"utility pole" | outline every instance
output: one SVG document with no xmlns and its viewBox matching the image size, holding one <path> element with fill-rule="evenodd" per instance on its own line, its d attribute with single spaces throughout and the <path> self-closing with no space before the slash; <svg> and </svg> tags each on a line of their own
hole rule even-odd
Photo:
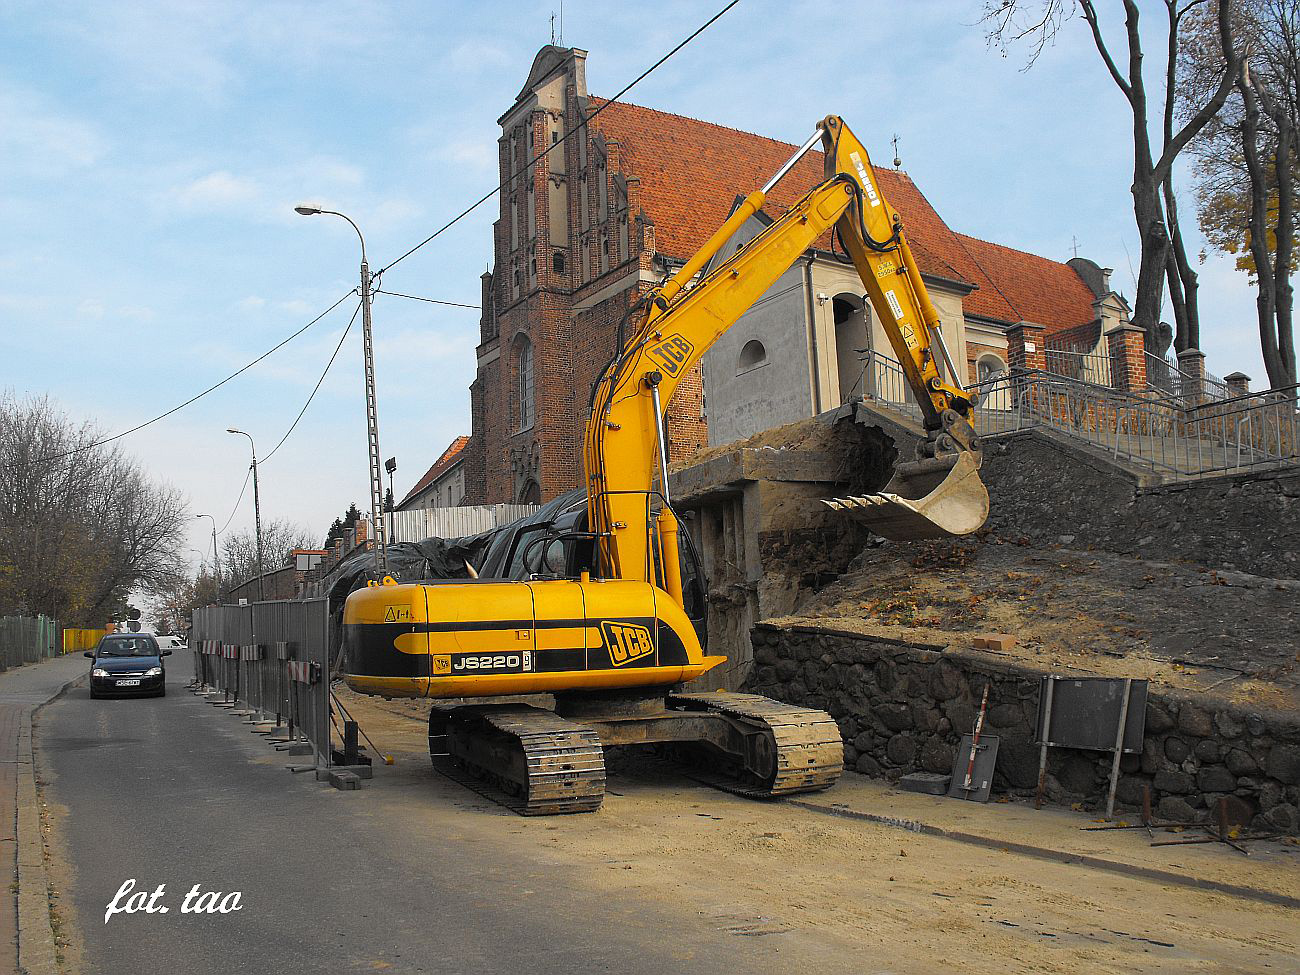
<svg viewBox="0 0 1300 975">
<path fill-rule="evenodd" d="M 221 605 L 221 580 L 219 562 L 219 557 L 217 543 L 217 531 L 215 525 L 215 518 L 209 514 L 197 514 L 195 518 L 209 518 L 212 524 L 212 543 L 213 573 L 217 588 L 217 604 Z"/>
<path fill-rule="evenodd" d="M 264 578 L 263 539 L 260 517 L 260 498 L 255 445 L 252 436 L 246 432 L 235 428 L 228 428 L 227 432 L 233 434 L 240 434 L 249 438 L 252 455 L 252 463 L 251 467 L 254 489 L 255 523 L 259 601 L 265 601 Z"/>
<path fill-rule="evenodd" d="M 344 213 L 300 204 L 293 209 L 303 216 L 325 214 L 338 216 L 347 221 L 357 233 L 361 244 L 360 288 L 363 330 L 363 345 L 368 446 L 368 458 L 371 507 L 371 530 L 374 534 L 377 573 L 381 579 L 387 574 L 387 532 L 383 516 L 382 477 L 378 431 L 372 337 L 371 302 L 372 279 L 368 267 L 364 237 L 356 223 Z"/>
</svg>

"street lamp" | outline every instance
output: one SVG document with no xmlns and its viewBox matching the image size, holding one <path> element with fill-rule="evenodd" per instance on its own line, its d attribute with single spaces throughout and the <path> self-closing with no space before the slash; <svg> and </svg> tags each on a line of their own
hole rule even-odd
<svg viewBox="0 0 1300 975">
<path fill-rule="evenodd" d="M 246 432 L 235 428 L 228 428 L 227 433 L 248 436 L 252 453 L 252 471 L 254 488 L 255 522 L 259 602 L 265 600 L 263 572 L 263 542 L 260 518 L 260 500 L 255 446 L 252 436 Z"/>
<path fill-rule="evenodd" d="M 366 408 L 369 454 L 369 475 L 371 506 L 371 523 L 376 545 L 376 565 L 381 578 L 388 573 L 386 552 L 387 532 L 382 515 L 382 480 L 378 431 L 372 339 L 371 300 L 372 281 L 367 262 L 364 237 L 356 223 L 342 212 L 301 204 L 294 207 L 296 213 L 306 216 L 326 214 L 340 217 L 348 222 L 357 233 L 361 244 L 361 301 L 363 324 L 363 344 L 366 390 Z"/>
<path fill-rule="evenodd" d="M 215 517 L 209 514 L 196 514 L 196 519 L 208 518 L 212 524 L 212 552 L 214 577 L 217 587 L 217 603 L 220 604 L 221 600 L 221 585 L 219 563 L 219 557 L 217 543 L 217 531 L 215 525 Z"/>
</svg>

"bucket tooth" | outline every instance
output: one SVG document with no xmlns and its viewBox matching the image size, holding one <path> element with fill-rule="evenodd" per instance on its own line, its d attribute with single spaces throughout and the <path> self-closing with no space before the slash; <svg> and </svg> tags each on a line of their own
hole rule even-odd
<svg viewBox="0 0 1300 975">
<path fill-rule="evenodd" d="M 822 500 L 828 508 L 845 513 L 885 538 L 902 541 L 958 537 L 972 533 L 985 523 L 989 510 L 988 493 L 979 476 L 980 459 L 978 454 L 964 450 L 953 459 L 930 459 L 899 466 L 891 479 L 879 493 L 863 497 L 850 497 Z"/>
</svg>

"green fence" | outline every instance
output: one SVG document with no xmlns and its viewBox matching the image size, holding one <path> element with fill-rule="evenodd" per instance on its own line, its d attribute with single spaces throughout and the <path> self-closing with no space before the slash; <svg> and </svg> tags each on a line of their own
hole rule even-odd
<svg viewBox="0 0 1300 975">
<path fill-rule="evenodd" d="M 59 628 L 57 622 L 42 615 L 34 617 L 6 616 L 0 618 L 0 669 L 6 669 L 60 655 Z"/>
</svg>

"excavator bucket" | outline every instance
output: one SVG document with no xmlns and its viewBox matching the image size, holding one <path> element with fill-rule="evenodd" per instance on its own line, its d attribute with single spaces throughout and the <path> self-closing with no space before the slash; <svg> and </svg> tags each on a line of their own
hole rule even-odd
<svg viewBox="0 0 1300 975">
<path fill-rule="evenodd" d="M 970 534 L 983 525 L 989 513 L 989 496 L 979 474 L 980 462 L 977 455 L 962 450 L 955 459 L 929 459 L 897 466 L 893 476 L 878 494 L 822 500 L 832 510 L 844 512 L 885 538 L 902 541 L 947 538 Z"/>
</svg>

